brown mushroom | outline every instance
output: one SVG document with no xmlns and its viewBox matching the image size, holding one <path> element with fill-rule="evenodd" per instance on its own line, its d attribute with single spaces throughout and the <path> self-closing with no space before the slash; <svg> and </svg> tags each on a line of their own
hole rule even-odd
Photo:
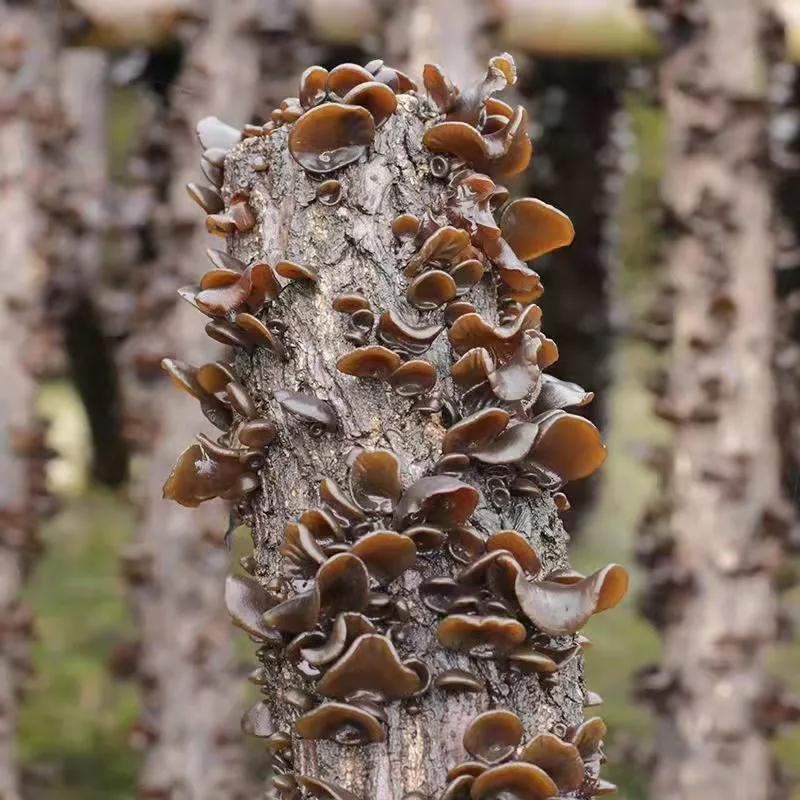
<svg viewBox="0 0 800 800">
<path fill-rule="evenodd" d="M 596 427 L 587 419 L 557 410 L 541 420 L 537 440 L 531 453 L 531 458 L 538 464 L 556 474 L 564 481 L 571 481 L 586 477 L 596 471 L 606 459 L 607 451 Z"/>
<path fill-rule="evenodd" d="M 495 371 L 495 366 L 493 358 L 487 349 L 482 347 L 477 347 L 468 350 L 451 366 L 451 374 L 456 385 L 466 391 L 488 382 L 489 375 Z"/>
<path fill-rule="evenodd" d="M 474 779 L 471 791 L 471 800 L 495 800 L 502 797 L 512 797 L 516 800 L 544 800 L 555 797 L 558 793 L 558 788 L 545 771 L 535 765 L 522 762 L 515 762 L 492 767 Z"/>
<path fill-rule="evenodd" d="M 365 514 L 339 486 L 331 478 L 325 478 L 320 484 L 319 490 L 320 498 L 332 511 L 337 520 L 341 521 L 346 528 L 365 519 Z"/>
<path fill-rule="evenodd" d="M 379 320 L 377 334 L 379 341 L 390 348 L 415 355 L 420 355 L 428 349 L 442 331 L 443 327 L 439 325 L 430 325 L 416 326 L 406 320 L 397 312 L 390 310 L 382 313 Z"/>
<path fill-rule="evenodd" d="M 523 746 L 519 756 L 520 760 L 537 766 L 544 770 L 553 780 L 561 792 L 569 792 L 578 789 L 584 781 L 585 768 L 580 754 L 574 744 L 569 743 L 550 733 L 539 733 Z"/>
<path fill-rule="evenodd" d="M 342 196 L 342 186 L 340 181 L 333 179 L 329 179 L 320 183 L 316 191 L 316 198 L 324 205 L 333 206 L 338 204 Z"/>
<path fill-rule="evenodd" d="M 456 286 L 456 293 L 459 297 L 464 294 L 480 281 L 484 273 L 484 266 L 478 259 L 468 259 L 459 263 L 450 270 L 450 274 L 454 281 Z"/>
<path fill-rule="evenodd" d="M 522 422 L 506 429 L 492 442 L 470 452 L 470 457 L 482 463 L 493 465 L 512 464 L 523 460 L 529 453 L 534 444 L 538 431 L 538 424 L 530 422 Z"/>
<path fill-rule="evenodd" d="M 497 358 L 506 359 L 512 358 L 526 333 L 537 329 L 541 321 L 541 309 L 535 305 L 528 305 L 512 323 L 494 327 L 477 313 L 465 314 L 456 319 L 449 331 L 449 339 L 455 351 L 460 355 L 474 348 L 485 348 Z"/>
<path fill-rule="evenodd" d="M 413 240 L 419 232 L 421 225 L 420 219 L 416 216 L 408 213 L 403 213 L 394 218 L 391 227 L 392 232 L 396 238 L 402 241 L 406 241 Z"/>
<path fill-rule="evenodd" d="M 448 325 L 452 325 L 459 317 L 470 313 L 474 313 L 476 309 L 473 304 L 463 300 L 456 300 L 449 303 L 445 309 L 445 320 Z"/>
<path fill-rule="evenodd" d="M 282 277 L 292 280 L 307 280 L 313 282 L 318 282 L 318 274 L 310 267 L 289 261 L 280 261 L 275 266 L 275 272 Z"/>
<path fill-rule="evenodd" d="M 464 453 L 468 454 L 477 449 L 485 447 L 493 442 L 506 429 L 511 418 L 509 413 L 503 409 L 494 407 L 481 410 L 459 421 L 448 429 L 442 442 L 442 450 L 443 454 L 456 453 Z"/>
<path fill-rule="evenodd" d="M 325 696 L 341 698 L 347 697 L 358 691 L 370 691 L 387 700 L 398 699 L 411 696 L 420 688 L 421 682 L 417 673 L 402 663 L 393 644 L 386 637 L 376 634 L 366 634 L 357 638 L 346 652 L 326 673 L 317 685 L 318 691 Z"/>
<path fill-rule="evenodd" d="M 345 166 L 359 159 L 374 139 L 375 127 L 372 116 L 365 108 L 334 103 L 324 103 L 305 112 L 294 125 L 289 136 L 289 150 L 294 159 L 308 172 L 324 174 Z M 329 75 L 329 81 L 335 70 Z"/>
<path fill-rule="evenodd" d="M 207 214 L 216 214 L 224 210 L 224 202 L 222 197 L 216 188 L 211 187 L 191 182 L 186 185 L 187 192 L 192 200 Z"/>
<path fill-rule="evenodd" d="M 332 307 L 335 311 L 347 314 L 353 314 L 362 310 L 370 310 L 371 307 L 369 301 L 359 292 L 354 292 L 340 294 L 335 296 L 332 303 Z"/>
<path fill-rule="evenodd" d="M 312 629 L 316 623 L 320 613 L 320 591 L 315 583 L 310 589 L 299 593 L 291 597 L 268 610 L 263 617 L 265 622 L 269 625 L 287 633 L 301 633 Z"/>
<path fill-rule="evenodd" d="M 577 632 L 589 619 L 592 615 L 614 607 L 626 593 L 628 585 L 628 575 L 620 565 L 610 564 L 577 583 L 566 584 L 549 581 L 528 581 L 520 570 L 513 585 L 516 598 L 523 612 L 537 628 L 552 635 L 563 635 Z"/>
<path fill-rule="evenodd" d="M 277 429 L 272 421 L 265 419 L 252 419 L 242 424 L 239 428 L 237 434 L 239 442 L 247 447 L 260 449 L 264 447 L 274 440 L 277 435 Z"/>
<path fill-rule="evenodd" d="M 355 457 L 350 470 L 350 489 L 352 497 L 359 507 L 367 512 L 385 514 L 392 513 L 400 497 L 402 490 L 400 479 L 399 462 L 396 455 L 390 451 L 382 449 L 363 450 Z"/>
<path fill-rule="evenodd" d="M 441 68 L 438 64 L 425 64 L 423 70 L 423 83 L 431 99 L 436 105 L 441 112 L 447 112 L 452 108 L 459 94 L 459 90 L 454 85 L 446 76 Z"/>
<path fill-rule="evenodd" d="M 607 732 L 607 727 L 601 718 L 597 717 L 593 717 L 585 721 L 579 726 L 572 739 L 572 742 L 584 760 L 591 758 L 599 751 L 603 739 Z"/>
<path fill-rule="evenodd" d="M 428 263 L 437 263 L 450 264 L 470 243 L 470 237 L 467 231 L 451 226 L 443 226 L 434 231 L 425 241 L 419 250 L 409 262 L 404 271 L 405 277 L 415 277 Z"/>
<path fill-rule="evenodd" d="M 577 384 L 561 380 L 551 375 L 544 374 L 541 378 L 540 392 L 533 406 L 534 413 L 542 413 L 546 411 L 571 407 L 581 407 L 590 403 L 594 397 L 594 392 L 588 392 Z"/>
<path fill-rule="evenodd" d="M 343 97 L 343 104 L 360 106 L 368 110 L 373 117 L 376 129 L 381 127 L 397 109 L 397 99 L 394 91 L 384 83 L 377 81 L 369 81 L 356 85 Z"/>
<path fill-rule="evenodd" d="M 366 377 L 386 379 L 403 363 L 398 354 L 381 345 L 370 345 L 358 348 L 342 356 L 337 362 L 337 369 L 342 373 L 359 377 Z"/>
<path fill-rule="evenodd" d="M 233 620 L 234 624 L 243 629 L 250 635 L 267 642 L 280 642 L 280 637 L 277 630 L 265 624 L 261 616 L 275 604 L 275 599 L 254 579 L 242 576 L 231 575 L 226 578 L 224 595 L 226 607 Z"/>
<path fill-rule="evenodd" d="M 470 722 L 464 734 L 463 741 L 464 748 L 469 754 L 482 761 L 491 765 L 499 763 L 511 756 L 521 741 L 524 731 L 522 724 L 518 716 L 511 711 L 500 709 L 483 712 Z"/>
<path fill-rule="evenodd" d="M 237 478 L 244 472 L 244 468 L 237 460 L 219 459 L 211 456 L 207 448 L 200 443 L 195 443 L 182 452 L 163 486 L 163 498 L 174 500 L 184 506 L 194 507 L 207 500 L 220 496 L 234 485 Z"/>
<path fill-rule="evenodd" d="M 362 560 L 370 574 L 380 583 L 388 583 L 396 579 L 416 563 L 416 547 L 412 539 L 405 535 L 390 531 L 374 531 L 363 536 L 351 547 L 351 553 Z"/>
<path fill-rule="evenodd" d="M 434 466 L 434 472 L 437 474 L 443 474 L 457 476 L 463 473 L 469 466 L 469 457 L 460 453 L 450 453 L 439 458 Z"/>
<path fill-rule="evenodd" d="M 401 533 L 411 539 L 415 546 L 418 553 L 425 554 L 437 551 L 444 543 L 446 539 L 446 534 L 440 529 L 436 527 L 424 525 L 421 525 L 408 528 Z"/>
<path fill-rule="evenodd" d="M 555 249 L 569 245 L 574 240 L 574 228 L 568 216 L 554 207 L 535 198 L 521 198 L 510 203 L 504 210 L 500 221 L 503 237 L 519 258 L 524 261 L 532 260 Z"/>
<path fill-rule="evenodd" d="M 460 563 L 469 564 L 481 555 L 485 550 L 485 541 L 481 534 L 471 528 L 463 527 L 455 527 L 448 530 L 448 550 L 454 559 Z"/>
<path fill-rule="evenodd" d="M 430 270 L 414 278 L 407 290 L 407 299 L 412 305 L 421 310 L 435 310 L 456 297 L 457 293 L 456 284 L 452 276 L 442 270 Z"/>
<path fill-rule="evenodd" d="M 558 670 L 558 665 L 552 658 L 545 654 L 528 645 L 524 645 L 516 648 L 507 654 L 507 658 L 525 670 L 545 674 L 555 674 Z"/>
<path fill-rule="evenodd" d="M 306 109 L 313 107 L 324 101 L 327 91 L 328 70 L 320 66 L 310 66 L 303 73 L 300 80 L 299 95 L 299 101 L 302 107 Z"/>
<path fill-rule="evenodd" d="M 450 476 L 440 475 L 424 477 L 415 482 L 403 495 L 394 512 L 394 522 L 396 527 L 402 528 L 409 524 L 425 522 L 455 527 L 464 524 L 476 508 L 480 497 L 478 490 Z"/>
<path fill-rule="evenodd" d="M 404 397 L 416 397 L 433 389 L 437 381 L 437 374 L 433 365 L 423 359 L 413 359 L 401 365 L 390 377 L 390 383 L 395 392 Z"/>
<path fill-rule="evenodd" d="M 319 592 L 321 609 L 329 618 L 343 612 L 361 612 L 367 607 L 369 591 L 369 576 L 364 562 L 352 553 L 344 552 L 335 555 L 325 561 L 316 573 L 316 582 Z"/>
<path fill-rule="evenodd" d="M 370 62 L 365 67 L 370 73 L 374 75 L 374 79 L 386 84 L 394 91 L 399 94 L 417 90 L 417 84 L 412 80 L 403 72 L 387 65 L 381 59 L 377 59 Z"/>
<path fill-rule="evenodd" d="M 285 349 L 279 338 L 260 320 L 252 314 L 246 312 L 237 314 L 235 320 L 236 326 L 245 332 L 249 340 L 255 344 L 266 348 L 278 356 L 283 357 L 286 355 Z"/>
<path fill-rule="evenodd" d="M 334 409 L 330 404 L 313 395 L 282 389 L 273 389 L 273 396 L 284 410 L 307 421 L 313 425 L 329 431 L 335 431 L 338 426 L 338 418 Z"/>
<path fill-rule="evenodd" d="M 294 724 L 295 731 L 301 738 L 312 739 L 328 739 L 344 745 L 360 745 L 384 741 L 385 733 L 383 725 L 373 716 L 362 708 L 349 704 L 337 702 L 326 702 L 299 717 Z"/>
<path fill-rule="evenodd" d="M 439 674 L 434 681 L 434 685 L 438 688 L 448 691 L 479 692 L 483 691 L 485 687 L 483 680 L 472 673 L 465 670 L 457 669 L 449 669 Z M 458 777 L 448 772 L 448 778 Z"/>
<path fill-rule="evenodd" d="M 542 567 L 535 550 L 524 535 L 514 530 L 503 530 L 493 534 L 486 540 L 486 550 L 490 552 L 500 550 L 509 551 L 524 570 L 532 576 L 536 576 Z"/>
<path fill-rule="evenodd" d="M 476 649 L 487 647 L 498 653 L 506 653 L 524 641 L 526 634 L 525 626 L 513 618 L 490 616 L 481 617 L 462 614 L 454 614 L 448 616 L 439 623 L 437 630 L 438 640 L 445 648 L 469 652 Z"/>
</svg>

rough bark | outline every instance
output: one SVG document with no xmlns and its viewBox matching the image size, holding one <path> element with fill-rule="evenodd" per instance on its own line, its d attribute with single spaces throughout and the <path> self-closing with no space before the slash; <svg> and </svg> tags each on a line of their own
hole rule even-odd
<svg viewBox="0 0 800 800">
<path fill-rule="evenodd" d="M 13 800 L 21 799 L 21 777 L 15 742 L 19 698 L 28 669 L 28 648 L 32 622 L 30 612 L 21 602 L 20 591 L 39 548 L 36 534 L 37 520 L 47 508 L 44 475 L 45 446 L 43 425 L 35 413 L 36 385 L 30 346 L 31 333 L 41 321 L 42 290 L 47 268 L 39 248 L 46 226 L 40 203 L 42 186 L 47 177 L 40 146 L 54 128 L 58 118 L 52 71 L 55 57 L 55 38 L 41 4 L 21 8 L 4 2 L 0 4 L 0 202 L 1 217 L 9 222 L 0 241 L 0 269 L 3 286 L 3 312 L 0 316 L 0 358 L 4 379 L 0 400 L 0 585 L 0 799 Z"/>
<path fill-rule="evenodd" d="M 251 797 L 247 757 L 240 737 L 238 710 L 243 702 L 245 685 L 239 676 L 233 636 L 222 605 L 222 588 L 229 558 L 222 541 L 229 520 L 225 508 L 206 506 L 187 515 L 161 501 L 161 483 L 179 445 L 194 429 L 188 399 L 176 391 L 159 367 L 160 358 L 178 355 L 204 361 L 220 357 L 221 348 L 197 333 L 191 308 L 174 297 L 174 285 L 188 282 L 206 260 L 205 249 L 214 242 L 194 225 L 196 213 L 184 185 L 201 179 L 194 152 L 194 128 L 198 115 L 221 112 L 242 125 L 256 111 L 258 46 L 244 23 L 252 9 L 249 4 L 237 4 L 235 11 L 226 0 L 208 3 L 208 20 L 183 29 L 187 48 L 181 74 L 169 93 L 168 104 L 147 132 L 139 175 L 156 181 L 151 194 L 153 205 L 145 236 L 152 260 L 136 267 L 141 284 L 133 334 L 123 356 L 128 374 L 128 433 L 145 452 L 137 473 L 136 493 L 141 500 L 141 519 L 136 540 L 124 557 L 140 634 L 138 673 L 145 697 L 141 727 L 146 754 L 139 787 L 142 797 L 194 800 Z"/>
<path fill-rule="evenodd" d="M 570 249 L 549 253 L 541 271 L 548 290 L 540 301 L 549 334 L 559 343 L 561 356 L 552 371 L 561 378 L 576 381 L 597 395 L 584 414 L 598 426 L 605 424 L 608 393 L 614 372 L 613 358 L 617 311 L 615 307 L 616 249 L 614 222 L 617 216 L 621 179 L 619 132 L 625 76 L 625 68 L 612 62 L 534 59 L 522 77 L 520 89 L 537 124 L 536 151 L 527 188 L 570 215 L 578 234 Z M 563 518 L 566 526 L 575 536 L 597 493 L 600 476 L 594 476 L 569 489 L 571 509 Z"/>
<path fill-rule="evenodd" d="M 767 4 L 756 0 L 700 0 L 670 18 L 660 85 L 667 115 L 668 139 L 663 194 L 670 236 L 666 257 L 670 291 L 662 299 L 673 311 L 668 373 L 656 411 L 674 424 L 672 450 L 665 465 L 666 492 L 642 549 L 643 560 L 654 569 L 645 607 L 665 634 L 665 653 L 660 669 L 647 675 L 643 688 L 656 703 L 660 722 L 653 796 L 662 799 L 768 798 L 773 784 L 768 738 L 767 652 L 777 633 L 777 596 L 772 582 L 786 528 L 775 425 L 776 387 L 771 365 L 775 340 L 774 211 L 767 152 L 768 136 L 767 80 L 769 64 Z"/>
</svg>

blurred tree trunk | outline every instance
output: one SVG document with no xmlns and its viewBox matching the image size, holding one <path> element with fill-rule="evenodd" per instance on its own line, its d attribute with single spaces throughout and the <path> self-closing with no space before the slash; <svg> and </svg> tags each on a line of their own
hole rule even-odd
<svg viewBox="0 0 800 800">
<path fill-rule="evenodd" d="M 598 426 L 604 426 L 614 366 L 616 242 L 613 227 L 617 215 L 621 181 L 619 127 L 625 82 L 625 66 L 612 62 L 557 58 L 533 59 L 520 82 L 520 91 L 527 101 L 533 123 L 536 150 L 526 189 L 570 215 L 577 233 L 571 248 L 553 251 L 539 262 L 547 290 L 540 302 L 549 333 L 560 345 L 560 358 L 551 371 L 562 379 L 574 381 L 597 394 L 594 401 L 581 411 Z M 580 532 L 580 523 L 594 500 L 602 477 L 598 474 L 568 489 L 571 509 L 563 515 L 565 525 L 574 534 Z"/>
<path fill-rule="evenodd" d="M 257 109 L 259 46 L 250 23 L 256 4 L 213 0 L 205 5 L 209 17 L 184 24 L 180 31 L 186 52 L 177 81 L 167 90 L 166 105 L 157 109 L 143 132 L 144 141 L 137 169 L 138 197 L 152 203 L 142 234 L 145 263 L 136 266 L 138 304 L 133 314 L 132 335 L 125 348 L 128 434 L 144 452 L 136 474 L 141 516 L 137 539 L 124 558 L 139 627 L 138 676 L 144 692 L 141 732 L 146 753 L 140 784 L 141 797 L 177 800 L 214 800 L 254 796 L 239 724 L 245 685 L 239 674 L 234 637 L 221 600 L 230 556 L 222 543 L 229 517 L 222 505 L 206 506 L 188 514 L 161 499 L 161 485 L 170 469 L 176 449 L 196 429 L 191 399 L 176 390 L 158 364 L 163 356 L 178 357 L 201 363 L 223 356 L 221 348 L 197 332 L 193 309 L 175 296 L 175 286 L 194 282 L 207 263 L 205 249 L 217 242 L 196 226 L 197 209 L 184 188 L 189 181 L 202 181 L 195 146 L 195 123 L 206 114 L 219 114 L 243 125 Z"/>
<path fill-rule="evenodd" d="M 22 795 L 20 770 L 15 742 L 19 698 L 28 669 L 28 653 L 32 622 L 29 610 L 20 602 L 21 587 L 39 549 L 36 533 L 37 522 L 48 509 L 44 471 L 46 452 L 43 422 L 36 416 L 36 332 L 43 319 L 42 293 L 48 267 L 40 247 L 48 225 L 39 201 L 48 174 L 41 147 L 46 139 L 53 139 L 59 126 L 54 70 L 57 49 L 51 7 L 43 3 L 20 6 L 0 1 L 0 216 L 6 222 L 0 242 L 0 272 L 2 276 L 3 313 L 0 317 L 0 368 L 4 377 L 0 398 L 0 605 L 0 799 L 19 800 Z"/>
<path fill-rule="evenodd" d="M 665 464 L 666 491 L 658 515 L 652 516 L 642 551 L 643 560 L 653 569 L 645 606 L 666 637 L 662 666 L 645 676 L 641 690 L 655 702 L 660 718 L 652 796 L 661 800 L 767 800 L 774 785 L 767 731 L 770 711 L 767 653 L 777 634 L 777 596 L 772 584 L 788 522 L 782 498 L 779 449 L 776 433 L 776 389 L 772 363 L 776 331 L 774 213 L 771 177 L 768 167 L 768 77 L 770 73 L 767 1 L 755 0 L 699 0 L 683 9 L 664 1 L 666 54 L 660 77 L 668 134 L 663 196 L 669 236 L 667 263 L 669 289 L 660 300 L 673 311 L 667 377 L 655 409 L 674 425 L 672 451 Z"/>
</svg>

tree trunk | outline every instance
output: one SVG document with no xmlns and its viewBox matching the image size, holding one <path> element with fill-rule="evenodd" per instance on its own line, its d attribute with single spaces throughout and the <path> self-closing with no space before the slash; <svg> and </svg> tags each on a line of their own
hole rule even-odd
<svg viewBox="0 0 800 800">
<path fill-rule="evenodd" d="M 649 674 L 643 688 L 656 701 L 660 719 L 653 796 L 660 799 L 705 800 L 770 797 L 772 772 L 767 735 L 767 652 L 777 633 L 777 597 L 772 583 L 787 522 L 780 488 L 780 461 L 775 430 L 776 391 L 772 365 L 776 318 L 772 188 L 767 164 L 768 126 L 767 83 L 768 73 L 767 4 L 758 0 L 699 0 L 683 17 L 676 11 L 669 21 L 667 55 L 661 69 L 661 85 L 668 121 L 668 144 L 663 193 L 670 233 L 667 258 L 670 292 L 663 299 L 673 310 L 670 363 L 664 392 L 656 409 L 675 424 L 661 524 L 651 529 L 642 554 L 654 571 L 646 606 L 665 632 L 665 655 L 659 671 Z"/>
<path fill-rule="evenodd" d="M 48 509 L 44 471 L 46 452 L 43 423 L 35 414 L 36 389 L 31 336 L 41 322 L 42 290 L 47 268 L 39 248 L 46 228 L 39 200 L 46 173 L 40 144 L 56 129 L 58 118 L 52 71 L 56 53 L 54 32 L 40 4 L 24 8 L 0 3 L 0 206 L 1 217 L 8 222 L 0 239 L 0 270 L 3 276 L 3 313 L 0 317 L 0 362 L 5 380 L 0 395 L 0 555 L 0 799 L 7 800 L 21 799 L 21 778 L 15 741 L 19 697 L 28 671 L 28 648 L 31 631 L 30 611 L 21 603 L 20 590 L 39 548 L 36 535 L 37 519 Z"/>
<path fill-rule="evenodd" d="M 484 215 L 478 228 L 475 205 L 460 206 L 437 172 L 453 165 L 422 147 L 423 132 L 438 116 L 432 104 L 413 92 L 397 95 L 397 106 L 359 162 L 337 172 L 334 186 L 304 172 L 288 151 L 292 104 L 262 131 L 249 129 L 245 141 L 229 150 L 224 165 L 226 212 L 208 218 L 212 228 L 238 227 L 240 233 L 227 236 L 232 268 L 248 267 L 233 293 L 217 290 L 232 279 L 212 271 L 187 297 L 214 318 L 206 330 L 239 345 L 234 380 L 223 370 L 172 369 L 179 383 L 208 407 L 233 409 L 234 426 L 215 443 L 202 438 L 183 453 L 165 485 L 165 495 L 191 507 L 218 494 L 240 498 L 236 509 L 251 525 L 256 552 L 248 569 L 260 579 L 229 578 L 225 597 L 235 621 L 261 643 L 255 680 L 264 685 L 264 697 L 242 719 L 245 730 L 263 738 L 273 756 L 272 796 L 296 797 L 298 784 L 316 797 L 402 798 L 438 796 L 450 781 L 454 798 L 473 786 L 473 798 L 511 790 L 510 777 L 554 796 L 558 791 L 532 750 L 557 748 L 573 772 L 559 787 L 564 796 L 586 797 L 605 790 L 597 775 L 602 724 L 598 719 L 577 731 L 585 698 L 577 631 L 591 614 L 614 605 L 626 588 L 625 571 L 613 565 L 586 579 L 551 573 L 568 569 L 565 535 L 553 495 L 565 479 L 591 473 L 605 455 L 593 426 L 559 410 L 573 401 L 544 399 L 540 366 L 555 351 L 538 329 L 538 308 L 516 304 L 494 278 L 480 281 L 468 294 L 485 321 L 457 303 L 447 306 L 452 329 L 423 333 L 402 327 L 443 324 L 443 312 L 413 309 L 402 269 L 473 258 L 483 265 L 512 261 L 524 270 Z M 481 398 L 462 396 L 450 375 L 452 340 L 459 351 L 476 347 L 467 330 L 486 346 L 493 376 L 477 384 Z M 447 771 L 472 756 L 497 764 L 517 754 L 522 735 L 553 732 L 522 752 L 532 764 L 510 763 L 456 778 Z M 524 377 L 513 400 L 501 385 L 519 362 Z M 368 113 L 332 107 L 309 110 L 291 130 L 318 115 Z M 392 232 L 410 226 L 420 237 L 401 246 Z M 231 130 L 209 125 L 207 140 L 230 140 Z M 348 350 L 368 343 L 378 314 L 378 340 L 390 346 Z M 428 269 L 421 279 L 447 287 L 447 279 Z M 353 121 L 328 129 L 328 134 L 348 136 Z M 310 169 L 342 155 L 334 145 Z M 527 139 L 524 123 L 513 139 L 524 153 Z M 483 103 L 483 94 L 465 92 L 463 103 Z M 537 240 L 536 252 L 568 243 Z M 556 443 L 546 433 L 570 428 Z M 443 227 L 446 214 L 463 229 Z M 434 244 L 450 237 L 449 254 Z M 426 349 L 425 360 L 401 361 Z M 444 304 L 433 287 L 432 306 Z M 352 375 L 382 375 L 389 382 Z M 259 317 L 243 315 L 244 303 Z"/>
<path fill-rule="evenodd" d="M 133 334 L 123 354 L 127 376 L 129 433 L 144 450 L 137 488 L 142 516 L 136 540 L 124 557 L 140 634 L 138 670 L 144 694 L 141 726 L 146 754 L 140 785 L 141 797 L 175 800 L 212 800 L 252 796 L 246 752 L 239 733 L 239 709 L 244 701 L 244 682 L 240 679 L 234 639 L 221 601 L 228 557 L 222 541 L 229 520 L 225 508 L 206 506 L 187 515 L 161 501 L 161 482 L 174 457 L 175 447 L 194 431 L 191 413 L 158 366 L 162 357 L 178 355 L 204 361 L 220 357 L 223 349 L 197 333 L 191 308 L 175 298 L 171 287 L 191 281 L 213 240 L 196 229 L 194 206 L 186 191 L 186 182 L 202 180 L 194 157 L 195 119 L 204 112 L 225 114 L 242 125 L 256 111 L 258 46 L 244 24 L 251 6 L 238 2 L 234 11 L 226 0 L 208 3 L 208 20 L 184 29 L 186 52 L 181 74 L 169 93 L 168 106 L 147 131 L 140 173 L 155 181 L 152 213 L 147 223 L 146 247 L 155 247 L 151 262 L 136 266 L 141 284 Z"/>
</svg>

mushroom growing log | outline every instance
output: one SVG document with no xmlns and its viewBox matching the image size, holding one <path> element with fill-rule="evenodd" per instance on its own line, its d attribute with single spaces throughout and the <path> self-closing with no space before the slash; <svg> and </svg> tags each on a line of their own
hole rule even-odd
<svg viewBox="0 0 800 800">
<path fill-rule="evenodd" d="M 591 616 L 617 604 L 628 586 L 624 569 L 612 564 L 586 578 L 571 571 L 556 498 L 564 482 L 593 473 L 606 456 L 594 425 L 566 409 L 592 399 L 579 387 L 546 380 L 543 372 L 559 356 L 555 343 L 541 332 L 539 275 L 523 260 L 569 243 L 572 228 L 560 213 L 531 199 L 536 226 L 519 206 L 501 214 L 509 195 L 500 182 L 526 169 L 532 153 L 525 114 L 493 96 L 517 79 L 511 56 L 492 57 L 485 75 L 460 91 L 436 64 L 425 65 L 424 89 L 383 61 L 306 70 L 295 96 L 282 101 L 264 126 L 247 126 L 216 160 L 215 180 L 228 212 L 245 195 L 256 224 L 227 232 L 228 253 L 183 293 L 210 321 L 205 330 L 237 348 L 230 371 L 171 368 L 204 410 L 224 408 L 217 442 L 201 436 L 183 452 L 165 485 L 165 495 L 191 507 L 216 495 L 234 500 L 237 513 L 251 526 L 255 549 L 244 565 L 250 576 L 229 576 L 226 595 L 230 616 L 259 644 L 254 678 L 264 695 L 243 717 L 244 730 L 262 739 L 271 757 L 270 797 L 354 798 L 385 800 L 405 798 L 589 797 L 612 790 L 600 777 L 602 722 L 583 722 L 584 688 L 578 631 Z M 237 285 L 230 307 L 202 305 L 203 286 Z M 257 264 L 267 270 L 273 293 L 253 291 L 243 276 Z M 248 432 L 255 422 L 271 434 L 254 441 Z M 334 195 L 319 185 L 337 180 Z"/>
</svg>

